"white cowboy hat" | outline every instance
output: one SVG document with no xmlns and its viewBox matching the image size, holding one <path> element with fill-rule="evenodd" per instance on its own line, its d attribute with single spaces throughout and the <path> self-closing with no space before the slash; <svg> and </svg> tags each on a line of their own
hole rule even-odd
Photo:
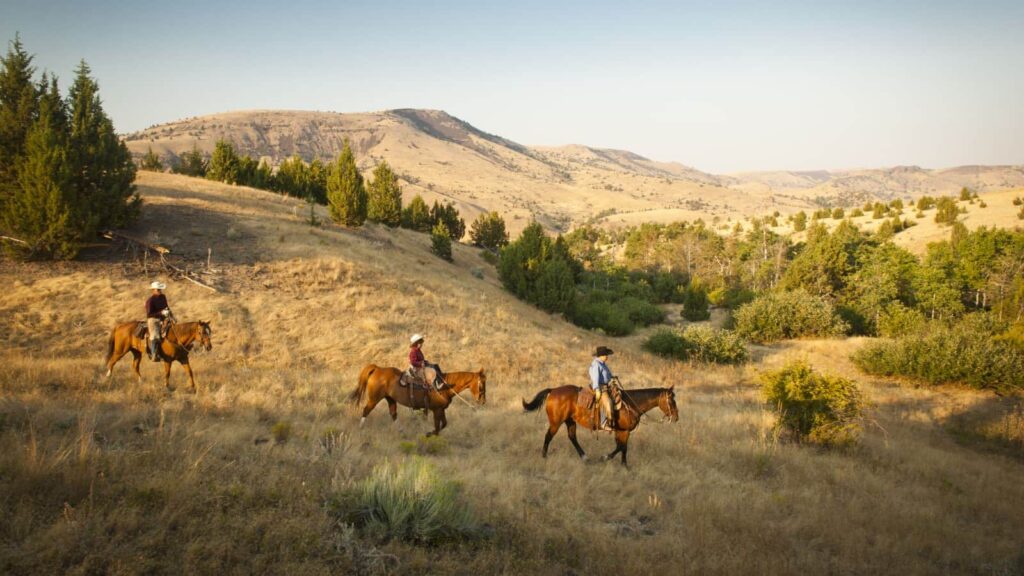
<svg viewBox="0 0 1024 576">
<path fill-rule="evenodd" d="M 155 281 L 151 283 L 150 288 L 153 289 L 162 290 L 166 289 L 166 284 L 163 283 L 158 281 Z"/>
<path fill-rule="evenodd" d="M 424 340 L 424 336 L 418 333 L 411 336 L 410 341 L 413 345 L 414 344 L 419 341 Z"/>
</svg>

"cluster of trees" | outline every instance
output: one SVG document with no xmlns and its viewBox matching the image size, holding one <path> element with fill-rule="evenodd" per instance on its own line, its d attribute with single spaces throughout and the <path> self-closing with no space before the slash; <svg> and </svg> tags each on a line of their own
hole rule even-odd
<svg viewBox="0 0 1024 576">
<path fill-rule="evenodd" d="M 129 152 L 114 130 L 113 124 L 102 108 L 98 84 L 84 60 L 80 63 L 67 96 L 62 96 L 56 76 L 44 72 L 37 81 L 32 58 L 16 35 L 0 64 L 0 219 L 6 248 L 17 256 L 25 258 L 73 258 L 83 242 L 91 241 L 101 229 L 126 226 L 138 216 L 141 203 L 134 186 L 135 168 Z"/>
</svg>

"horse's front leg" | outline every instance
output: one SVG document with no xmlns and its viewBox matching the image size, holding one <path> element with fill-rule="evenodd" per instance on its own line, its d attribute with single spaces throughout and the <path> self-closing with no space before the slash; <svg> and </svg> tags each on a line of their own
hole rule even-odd
<svg viewBox="0 0 1024 576">
<path fill-rule="evenodd" d="M 390 415 L 393 422 L 397 420 L 398 413 L 397 406 L 397 401 L 393 398 L 389 396 L 385 396 L 385 400 L 387 401 Z"/>
</svg>

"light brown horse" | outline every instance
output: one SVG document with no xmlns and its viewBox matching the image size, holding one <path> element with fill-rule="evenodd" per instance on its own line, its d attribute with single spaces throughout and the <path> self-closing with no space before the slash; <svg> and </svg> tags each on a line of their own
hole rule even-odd
<svg viewBox="0 0 1024 576">
<path fill-rule="evenodd" d="M 577 424 L 587 428 L 591 427 L 592 411 L 578 405 L 578 396 L 581 387 L 569 385 L 541 390 L 529 403 L 522 399 L 524 410 L 530 412 L 537 410 L 544 403 L 549 421 L 549 429 L 546 431 L 542 455 L 546 458 L 550 442 L 563 423 L 566 423 L 568 437 L 575 448 L 580 458 L 586 460 L 586 455 L 576 439 Z M 658 388 L 622 390 L 623 408 L 616 412 L 615 433 L 616 449 L 606 456 L 606 460 L 611 459 L 620 452 L 622 465 L 627 465 L 627 445 L 630 434 L 639 424 L 642 415 L 656 406 L 660 408 L 667 419 L 673 422 L 678 421 L 678 410 L 676 405 L 673 385 L 667 388 Z"/>
<path fill-rule="evenodd" d="M 401 386 L 400 381 L 403 371 L 393 367 L 381 367 L 370 363 L 362 371 L 359 377 L 358 387 L 349 396 L 349 401 L 356 405 L 365 394 L 367 400 L 362 410 L 361 425 L 365 422 L 367 416 L 382 399 L 387 401 L 390 414 L 393 421 L 397 419 L 397 403 L 416 409 L 428 409 L 434 413 L 434 431 L 426 435 L 438 435 L 447 424 L 445 411 L 455 396 L 468 387 L 477 401 L 481 405 L 486 403 L 486 375 L 484 369 L 474 372 L 453 372 L 445 373 L 444 377 L 447 384 L 439 389 L 432 388 L 428 391 L 415 386 Z"/>
<path fill-rule="evenodd" d="M 168 383 L 172 362 L 177 361 L 182 365 L 188 376 L 190 384 L 189 391 L 196 392 L 196 386 L 192 369 L 189 362 L 189 353 L 197 341 L 207 352 L 212 349 L 211 335 L 212 331 L 209 322 L 202 321 L 173 324 L 169 327 L 166 337 L 161 341 L 159 352 L 164 365 L 165 385 L 170 392 L 175 389 Z M 133 321 L 117 325 L 111 332 L 109 337 L 106 364 L 108 369 L 105 377 L 110 378 L 114 366 L 126 353 L 131 352 L 133 356 L 132 368 L 137 378 L 141 383 L 140 362 L 146 351 L 146 342 L 136 335 L 138 326 L 143 322 Z"/>
</svg>

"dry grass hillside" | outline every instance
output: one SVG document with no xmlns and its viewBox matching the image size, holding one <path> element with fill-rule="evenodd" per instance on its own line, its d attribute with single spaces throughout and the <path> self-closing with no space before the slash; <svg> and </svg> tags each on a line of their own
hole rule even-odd
<svg viewBox="0 0 1024 576">
<path fill-rule="evenodd" d="M 456 245 L 453 265 L 432 256 L 427 236 L 370 226 L 358 231 L 306 225 L 303 203 L 268 193 L 164 174 L 140 174 L 145 214 L 134 233 L 170 247 L 178 262 L 203 271 L 211 248 L 214 291 L 170 278 L 167 293 L 179 319 L 212 321 L 213 351 L 193 356 L 200 391 L 186 394 L 180 366 L 172 371 L 173 394 L 162 390 L 158 367 L 145 361 L 140 385 L 122 360 L 110 381 L 101 378 L 106 336 L 115 322 L 139 317 L 152 273 L 117 250 L 92 250 L 79 262 L 57 265 L 0 263 L 0 574 L 262 573 L 531 574 L 1012 574 L 1024 571 L 1024 461 L 951 435 L 952 424 L 967 418 L 1001 423 L 1006 401 L 973 391 L 920 389 L 859 376 L 845 358 L 861 341 L 805 341 L 755 348 L 753 363 L 739 368 L 692 366 L 661 360 L 639 351 L 640 336 L 617 340 L 583 331 L 509 297 L 474 250 Z M 363 363 L 403 365 L 407 335 L 420 330 L 428 335 L 426 352 L 448 369 L 488 369 L 487 405 L 475 409 L 457 402 L 448 411 L 449 426 L 423 459 L 462 488 L 462 497 L 488 529 L 481 541 L 432 547 L 370 540 L 337 521 L 331 504 L 383 464 L 410 462 L 406 448 L 430 428 L 424 419 L 403 408 L 393 425 L 380 405 L 361 429 L 358 414 L 345 400 Z M 629 387 L 676 385 L 680 420 L 668 425 L 653 417 L 642 424 L 630 442 L 630 470 L 613 463 L 578 461 L 562 431 L 545 461 L 540 455 L 546 417 L 522 412 L 520 401 L 545 387 L 582 382 L 595 344 L 616 348 L 612 365 Z M 873 405 L 861 447 L 831 452 L 791 443 L 773 433 L 774 418 L 759 399 L 757 373 L 794 357 L 806 358 L 819 369 L 857 378 Z M 612 451 L 610 437 L 583 432 L 580 441 L 593 456 Z"/>
<path fill-rule="evenodd" d="M 576 145 L 557 147 L 528 147 L 482 131 L 442 111 L 403 109 L 378 112 L 349 114 L 300 111 L 238 111 L 200 117 L 154 126 L 126 137 L 130 149 L 139 158 L 150 149 L 168 160 L 196 147 L 209 155 L 220 138 L 230 140 L 242 154 L 264 158 L 274 165 L 295 154 L 309 161 L 316 157 L 326 161 L 336 158 L 346 138 L 351 142 L 362 170 L 369 171 L 384 158 L 397 170 L 408 198 L 420 193 L 429 203 L 436 199 L 453 201 L 469 220 L 484 210 L 501 210 L 515 233 L 535 217 L 551 230 L 566 230 L 573 225 L 597 219 L 613 225 L 748 216 L 778 211 L 786 213 L 813 207 L 815 201 L 859 203 L 866 199 L 953 193 L 964 185 L 983 191 L 1024 185 L 1024 170 L 1020 167 L 968 167 L 945 170 L 926 170 L 914 167 L 836 172 L 774 172 L 716 176 L 676 163 L 656 162 L 629 152 Z"/>
</svg>

